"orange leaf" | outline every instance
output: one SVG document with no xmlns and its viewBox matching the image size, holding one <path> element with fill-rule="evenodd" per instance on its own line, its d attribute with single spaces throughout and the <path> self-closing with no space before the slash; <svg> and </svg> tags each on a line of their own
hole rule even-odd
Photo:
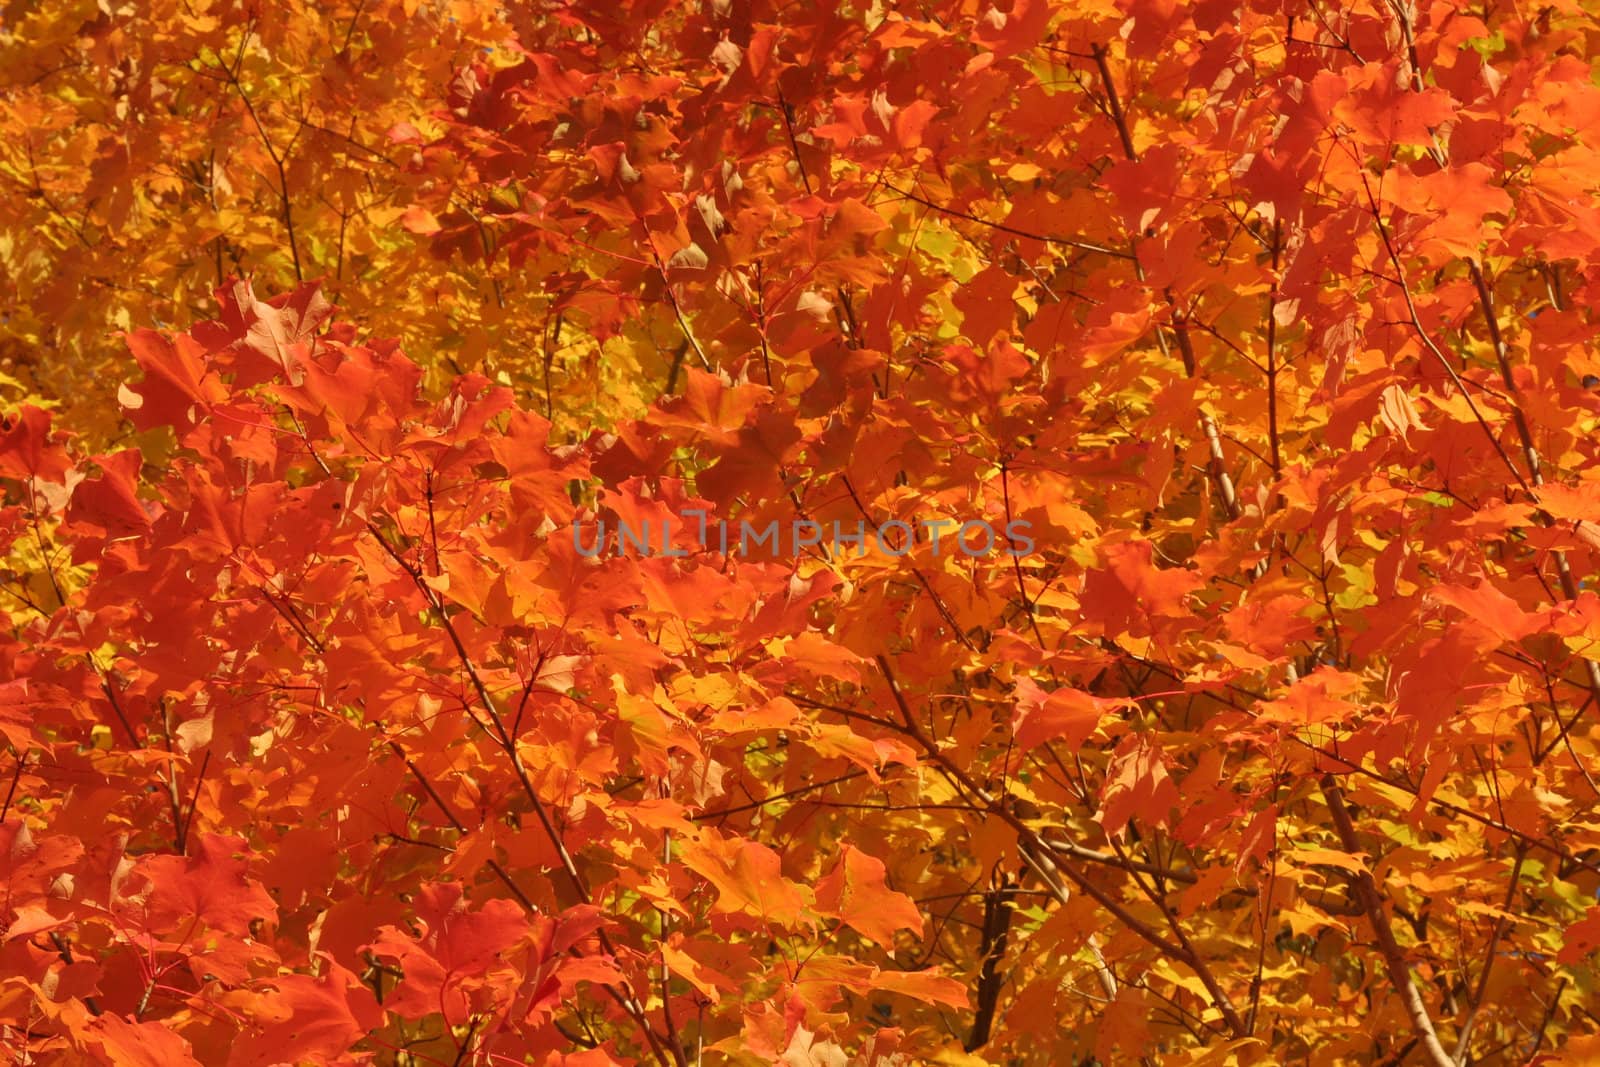
<svg viewBox="0 0 1600 1067">
<path fill-rule="evenodd" d="M 776 852 L 757 842 L 708 835 L 686 846 L 682 857 L 685 866 L 706 878 L 719 892 L 714 911 L 725 913 L 743 912 L 779 924 L 793 923 L 799 919 L 806 902 L 801 890 L 781 875 L 781 859 Z"/>
<path fill-rule="evenodd" d="M 823 913 L 837 916 L 847 925 L 882 946 L 893 947 L 897 929 L 910 929 L 920 937 L 923 931 L 923 919 L 911 898 L 885 886 L 887 870 L 882 861 L 846 843 L 836 866 L 816 885 L 817 909 Z"/>
</svg>

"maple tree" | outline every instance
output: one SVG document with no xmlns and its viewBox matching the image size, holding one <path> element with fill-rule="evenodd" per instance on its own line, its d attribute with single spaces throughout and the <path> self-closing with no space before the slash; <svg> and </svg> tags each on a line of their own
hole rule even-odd
<svg viewBox="0 0 1600 1067">
<path fill-rule="evenodd" d="M 1598 404 L 1595 397 L 1600 104 L 1593 5 L 1149 2 L 784 6 L 715 2 L 527 7 L 456 3 L 129 11 L 43 6 L 7 38 L 7 121 L 28 128 L 0 156 L 13 187 L 0 259 L 22 298 L 5 325 L 23 364 L 0 443 L 3 610 L 0 1045 L 16 1063 L 873 1064 L 1592 1062 L 1600 1050 L 1591 1001 L 1600 949 Z M 909 528 L 910 544 L 714 552 L 679 530 L 678 554 L 583 553 L 573 524 L 664 523 L 692 513 L 756 527 Z M 1031 529 L 1032 551 L 940 552 L 929 523 Z M 160 184 L 167 167 L 203 156 L 239 190 L 226 227 L 208 190 Z M 158 290 L 108 301 L 86 278 Z"/>
</svg>

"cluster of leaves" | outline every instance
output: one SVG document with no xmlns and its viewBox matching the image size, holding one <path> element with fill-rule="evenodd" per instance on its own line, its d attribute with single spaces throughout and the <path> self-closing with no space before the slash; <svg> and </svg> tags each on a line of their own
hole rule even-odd
<svg viewBox="0 0 1600 1067">
<path fill-rule="evenodd" d="M 0 17 L 0 287 L 7 295 L 6 315 L 0 317 L 0 395 L 14 404 L 20 395 L 40 396 L 66 412 L 75 427 L 104 441 L 118 432 L 114 391 L 127 363 L 117 332 L 144 325 L 201 322 L 216 311 L 210 292 L 232 276 L 253 276 L 278 289 L 317 276 L 357 320 L 453 357 L 456 369 L 478 369 L 490 347 L 515 348 L 528 343 L 495 313 L 491 278 L 480 255 L 447 263 L 428 254 L 429 217 L 412 207 L 434 180 L 420 171 L 417 147 L 437 122 L 431 113 L 460 65 L 512 45 L 512 31 L 496 5 L 382 0 L 251 3 L 133 0 L 86 5 L 73 0 L 8 5 Z"/>
<path fill-rule="evenodd" d="M 1016 0 L 1010 7 L 638 2 L 487 14 L 470 5 L 396 5 L 372 25 L 455 18 L 494 46 L 414 98 L 397 84 L 384 147 L 406 150 L 405 180 L 350 217 L 402 276 L 263 299 L 245 282 L 220 286 L 221 316 L 183 331 L 133 331 L 119 403 L 133 446 L 103 452 L 101 426 L 19 406 L 0 445 L 7 628 L 0 663 L 0 724 L 14 761 L 3 808 L 0 1021 L 21 1062 L 786 1063 L 1592 1062 L 1600 1047 L 1590 1007 L 1600 946 L 1600 630 L 1595 296 L 1600 294 L 1600 104 L 1593 5 L 1159 3 Z M 584 557 L 569 534 L 575 520 L 662 524 L 691 510 L 755 525 L 908 523 L 920 535 L 902 550 Z M 431 285 L 478 295 L 499 344 L 461 374 L 459 320 L 397 306 Z M 940 553 L 925 522 L 1032 523 L 1031 555 Z M 292 127 L 309 104 L 248 19 L 206 29 L 257 62 Z M 376 49 L 365 6 L 312 19 Z M 259 233 L 299 215 L 281 166 Z M 39 277 L 67 277 L 86 256 L 38 246 Z M 383 170 L 343 151 L 314 165 Z M 148 254 L 196 255 L 189 238 Z"/>
<path fill-rule="evenodd" d="M 273 306 L 238 287 L 222 320 L 174 338 L 138 333 L 131 344 L 146 377 L 123 396 L 137 428 L 171 430 L 175 452 L 157 468 L 137 448 L 71 461 L 38 408 L 26 408 L 6 438 L 4 473 L 29 491 L 6 515 L 8 539 L 50 585 L 18 594 L 38 610 L 8 644 L 2 723 L 16 752 L 34 757 L 13 776 L 8 858 L 7 1013 L 24 1048 L 42 1029 L 117 1058 L 117 1041 L 153 1042 L 168 1063 L 337 1061 L 355 1041 L 448 1059 L 467 1046 L 514 1061 L 577 1041 L 683 1055 L 683 1036 L 647 1016 L 646 1000 L 676 1020 L 733 1018 L 741 1049 L 783 1051 L 788 1004 L 826 1011 L 848 990 L 964 1006 L 962 985 L 923 969 L 815 949 L 824 934 L 894 947 L 897 929 L 923 930 L 917 907 L 885 884 L 890 827 L 840 843 L 837 831 L 791 854 L 787 877 L 776 850 L 745 833 L 777 777 L 871 778 L 915 761 L 908 746 L 809 719 L 782 694 L 845 656 L 812 636 L 808 610 L 833 585 L 796 577 L 786 562 L 742 563 L 737 576 L 671 559 L 587 561 L 573 545 L 571 489 L 605 468 L 607 506 L 647 514 L 688 498 L 649 461 L 546 447 L 550 425 L 481 377 L 463 377 L 440 403 L 419 400 L 420 369 L 390 345 L 359 346 L 310 287 Z M 697 371 L 699 410 L 748 411 L 750 398 Z M 655 431 L 663 442 L 697 433 L 669 415 Z"/>
</svg>

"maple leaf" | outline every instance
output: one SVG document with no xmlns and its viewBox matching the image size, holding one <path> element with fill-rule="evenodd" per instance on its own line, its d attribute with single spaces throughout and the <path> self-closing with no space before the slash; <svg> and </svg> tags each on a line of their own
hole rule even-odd
<svg viewBox="0 0 1600 1067">
<path fill-rule="evenodd" d="M 144 372 L 144 380 L 123 389 L 123 405 L 131 422 L 141 429 L 169 426 L 184 430 L 192 428 L 207 409 L 227 397 L 226 389 L 206 365 L 202 348 L 187 335 L 171 341 L 149 329 L 128 335 L 127 344 L 137 364 Z"/>
<path fill-rule="evenodd" d="M 137 914 L 141 922 L 151 930 L 169 933 L 192 927 L 195 920 L 206 928 L 236 935 L 248 934 L 254 921 L 276 919 L 277 907 L 262 887 L 247 876 L 249 854 L 243 838 L 201 833 L 194 842 L 194 856 L 146 855 L 135 861 L 129 880 L 124 885 L 122 907 Z"/>
<path fill-rule="evenodd" d="M 1562 947 L 1557 956 L 1557 961 L 1564 964 L 1574 964 L 1583 960 L 1600 946 L 1600 907 L 1589 907 L 1583 919 L 1567 927 L 1562 938 Z"/>
<path fill-rule="evenodd" d="M 280 975 L 264 982 L 271 989 L 258 989 L 249 1006 L 259 1027 L 232 1046 L 227 1059 L 227 1067 L 262 1067 L 287 1062 L 332 1062 L 381 1024 L 384 1014 L 370 990 L 350 971 L 323 955 L 321 977 L 299 974 Z"/>
<path fill-rule="evenodd" d="M 889 889 L 885 883 L 887 869 L 882 861 L 846 843 L 842 849 L 838 864 L 815 885 L 816 907 L 819 912 L 836 916 L 849 926 L 882 946 L 893 947 L 897 929 L 908 929 L 920 937 L 923 931 L 922 917 L 912 900 L 902 893 Z"/>
<path fill-rule="evenodd" d="M 159 1021 L 133 1021 L 111 1014 L 101 1014 L 90 1026 L 79 1032 L 79 1036 L 99 1045 L 106 1063 L 134 1067 L 200 1067 L 190 1044 Z"/>
<path fill-rule="evenodd" d="M 0 683 L 0 733 L 18 753 L 28 751 L 33 743 L 33 725 L 37 720 L 44 700 L 38 686 L 30 685 L 29 680 L 25 678 Z"/>
<path fill-rule="evenodd" d="M 1030 677 L 1020 677 L 1015 687 L 1016 713 L 1013 725 L 1013 732 L 1020 750 L 1026 752 L 1045 742 L 1059 740 L 1074 748 L 1081 746 L 1097 731 L 1103 718 L 1120 707 L 1125 706 L 1125 702 L 1099 698 L 1076 689 L 1065 688 L 1046 693 Z"/>
<path fill-rule="evenodd" d="M 19 414 L 0 423 L 0 476 L 25 481 L 37 478 L 55 482 L 61 482 L 72 464 L 59 439 L 60 435 L 51 433 L 51 415 L 39 407 L 30 404 L 24 406 Z"/>
<path fill-rule="evenodd" d="M 720 1003 L 724 992 L 736 992 L 739 988 L 738 984 L 699 961 L 686 949 L 673 944 L 663 944 L 661 948 L 663 963 L 675 973 L 685 979 L 712 1004 Z"/>
<path fill-rule="evenodd" d="M 1157 568 L 1152 562 L 1154 547 L 1147 541 L 1115 542 L 1102 548 L 1106 567 L 1090 571 L 1085 578 L 1082 605 L 1085 616 L 1102 624 L 1108 634 L 1128 633 L 1145 634 L 1156 620 L 1182 618 L 1188 615 L 1187 597 L 1204 586 L 1203 580 L 1184 568 Z"/>
<path fill-rule="evenodd" d="M 1320 667 L 1293 686 L 1281 698 L 1260 704 L 1255 715 L 1258 721 L 1264 723 L 1280 723 L 1291 727 L 1345 722 L 1359 711 L 1347 698 L 1362 691 L 1365 683 L 1361 676 L 1328 667 Z"/>
<path fill-rule="evenodd" d="M 0 902 L 13 908 L 36 903 L 34 899 L 47 895 L 67 896 L 72 882 L 61 880 L 63 875 L 83 853 L 83 846 L 77 839 L 62 835 L 51 835 L 39 841 L 21 818 L 10 818 L 0 825 Z"/>
<path fill-rule="evenodd" d="M 1137 817 L 1150 826 L 1164 826 L 1171 811 L 1179 802 L 1179 791 L 1167 773 L 1165 760 L 1159 748 L 1145 735 L 1132 735 L 1119 744 L 1108 769 L 1096 819 L 1108 835 L 1122 835 L 1131 819 Z"/>
<path fill-rule="evenodd" d="M 113 455 L 94 457 L 94 463 L 102 472 L 99 478 L 85 479 L 74 487 L 71 504 L 67 513 L 67 521 L 82 526 L 89 532 L 112 538 L 127 536 L 147 529 L 153 520 L 138 496 L 138 476 L 144 458 L 137 449 L 128 449 Z"/>
<path fill-rule="evenodd" d="M 903 1063 L 1260 1060 L 1593 1060 L 1592 1020 L 1573 1010 L 1593 948 L 1594 679 L 1600 677 L 1595 180 L 1600 111 L 1590 19 L 1574 5 L 1357 5 L 1323 19 L 1176 0 L 885 5 L 464 4 L 256 5 L 244 22 L 189 5 L 36 1 L 0 41 L 0 170 L 17 183 L 0 208 L 0 674 L 1 1026 L 37 1060 L 355 1063 L 397 1049 L 434 1061 Z M 679 521 L 687 508 L 735 522 L 865 529 L 863 545 L 587 559 L 566 535 L 573 520 Z M 920 519 L 1030 529 L 1029 550 L 940 551 Z M 889 958 L 905 933 L 937 940 L 938 969 Z M 1414 942 L 1412 897 L 1428 898 L 1427 952 Z"/>
<path fill-rule="evenodd" d="M 1439 584 L 1429 590 L 1430 597 L 1460 610 L 1468 623 L 1486 631 L 1499 641 L 1517 641 L 1541 629 L 1544 621 L 1540 616 L 1527 611 L 1515 600 L 1507 596 L 1486 580 L 1481 580 L 1471 589 L 1457 585 Z"/>
<path fill-rule="evenodd" d="M 835 1043 L 817 1038 L 813 1032 L 801 1025 L 796 1027 L 787 1047 L 777 1062 L 783 1067 L 848 1067 L 850 1059 L 843 1049 Z"/>
<path fill-rule="evenodd" d="M 707 833 L 685 846 L 682 858 L 684 865 L 708 880 L 718 892 L 715 910 L 726 913 L 742 912 L 781 925 L 798 921 L 807 905 L 808 894 L 782 876 L 780 856 L 761 843 Z"/>
<path fill-rule="evenodd" d="M 405 975 L 392 996 L 385 1001 L 385 1008 L 413 1019 L 440 1012 L 454 1026 L 468 1017 L 474 992 L 490 986 L 504 986 L 506 961 L 513 948 L 534 934 L 522 909 L 514 902 L 502 899 L 488 900 L 479 908 L 470 908 L 458 883 L 438 883 L 423 888 L 416 906 L 419 937 L 385 926 L 371 948 L 376 956 L 393 960 Z"/>
</svg>

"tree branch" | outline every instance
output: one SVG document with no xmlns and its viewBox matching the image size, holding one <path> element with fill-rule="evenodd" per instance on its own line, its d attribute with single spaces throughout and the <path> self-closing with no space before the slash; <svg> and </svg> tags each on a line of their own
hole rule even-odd
<svg viewBox="0 0 1600 1067">
<path fill-rule="evenodd" d="M 1410 1019 L 1417 1042 L 1426 1052 L 1435 1067 L 1455 1067 L 1455 1062 L 1439 1040 L 1425 1004 L 1413 981 L 1404 953 L 1395 938 L 1383 906 L 1383 902 L 1370 871 L 1363 869 L 1349 875 L 1352 888 L 1359 902 L 1364 906 L 1392 981 Z M 1359 856 L 1364 854 L 1338 784 L 1332 775 L 1324 775 L 1321 785 L 1336 832 L 1346 852 Z"/>
</svg>

